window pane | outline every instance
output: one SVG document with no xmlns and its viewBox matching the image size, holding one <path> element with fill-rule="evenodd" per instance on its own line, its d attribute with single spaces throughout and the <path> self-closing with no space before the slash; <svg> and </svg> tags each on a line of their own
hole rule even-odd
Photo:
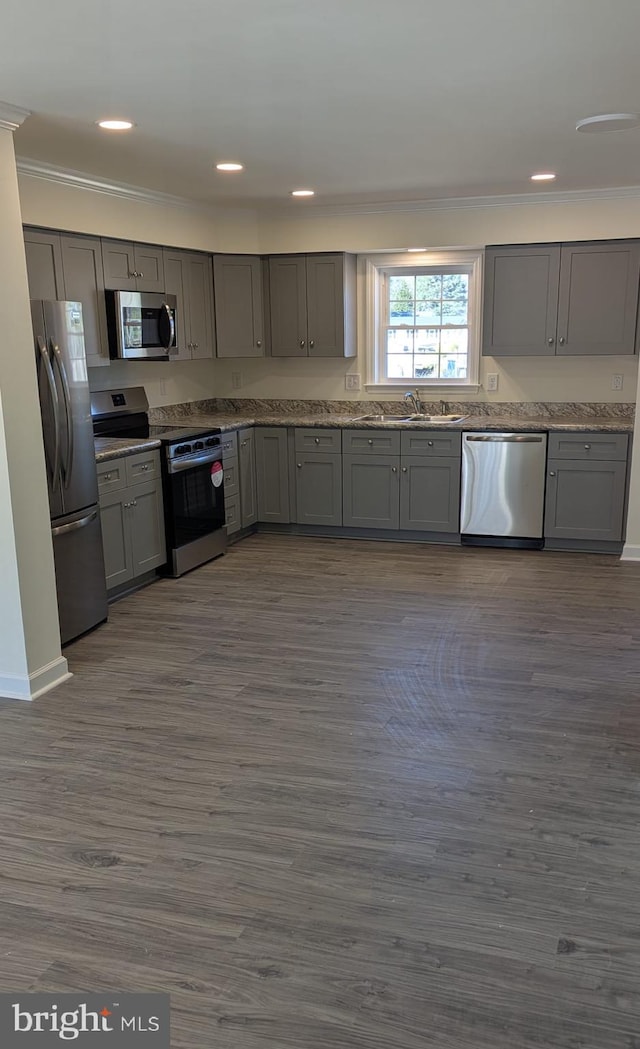
<svg viewBox="0 0 640 1049">
<path fill-rule="evenodd" d="M 422 275 L 416 277 L 416 298 L 421 299 L 440 299 L 442 296 L 442 275 Z"/>
<path fill-rule="evenodd" d="M 413 378 L 413 356 L 408 354 L 391 354 L 387 356 L 387 378 Z"/>
<path fill-rule="evenodd" d="M 387 353 L 403 353 L 412 354 L 414 342 L 414 329 L 389 329 L 387 332 Z"/>
<path fill-rule="evenodd" d="M 443 322 L 441 319 L 441 301 L 419 301 L 415 303 L 416 311 L 416 323 L 425 325 L 432 324 L 439 324 Z M 448 306 L 453 304 L 446 303 Z"/>
<path fill-rule="evenodd" d="M 415 278 L 412 276 L 391 276 L 389 279 L 389 299 L 410 300 L 414 298 Z"/>
<path fill-rule="evenodd" d="M 441 331 L 441 350 L 443 354 L 448 353 L 466 353 L 468 348 L 468 329 L 449 330 L 445 329 Z"/>
<path fill-rule="evenodd" d="M 415 362 L 413 376 L 415 378 L 438 378 L 438 358 L 434 357 L 433 361 L 428 358 L 422 360 L 418 358 L 414 358 Z"/>
<path fill-rule="evenodd" d="M 449 378 L 453 379 L 466 378 L 467 374 L 467 359 L 466 355 L 460 354 L 455 355 L 443 354 L 440 359 L 440 378 Z"/>
<path fill-rule="evenodd" d="M 438 353 L 440 346 L 440 329 L 416 330 L 415 337 L 415 352 L 424 353 Z"/>
<path fill-rule="evenodd" d="M 468 298 L 468 288 L 469 278 L 468 274 L 444 274 L 442 280 L 442 299 L 462 299 L 466 301 Z"/>
<path fill-rule="evenodd" d="M 391 300 L 389 306 L 389 320 L 391 324 L 411 324 L 415 323 L 414 314 L 414 304 L 413 300 Z"/>
<path fill-rule="evenodd" d="M 468 303 L 462 300 L 458 301 L 445 301 L 442 302 L 442 324 L 468 324 Z"/>
</svg>

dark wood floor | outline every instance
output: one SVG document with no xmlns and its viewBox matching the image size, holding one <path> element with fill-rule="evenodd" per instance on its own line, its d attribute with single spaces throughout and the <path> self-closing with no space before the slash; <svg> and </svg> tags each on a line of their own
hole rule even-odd
<svg viewBox="0 0 640 1049">
<path fill-rule="evenodd" d="M 640 568 L 610 557 L 384 544 L 257 535 L 233 547 L 227 556 L 177 581 L 165 580 L 113 606 L 109 624 L 67 649 L 76 676 L 34 705 L 0 702 L 0 987 L 4 990 L 163 990 L 171 993 L 174 1047 L 196 1049 L 640 1049 Z"/>
</svg>

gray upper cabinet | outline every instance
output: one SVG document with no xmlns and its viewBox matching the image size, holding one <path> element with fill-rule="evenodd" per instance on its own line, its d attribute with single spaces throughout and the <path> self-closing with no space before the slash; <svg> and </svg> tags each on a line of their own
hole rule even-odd
<svg viewBox="0 0 640 1049">
<path fill-rule="evenodd" d="M 268 523 L 290 523 L 288 451 L 287 429 L 283 427 L 257 427 L 254 432 L 256 465 L 258 521 Z"/>
<path fill-rule="evenodd" d="M 485 255 L 483 331 L 483 354 L 494 356 L 555 355 L 560 263 L 560 244 L 487 248 Z"/>
<path fill-rule="evenodd" d="M 175 296 L 177 304 L 176 331 L 176 346 L 170 352 L 170 360 L 192 360 L 189 318 L 189 273 L 187 260 L 189 254 L 178 250 L 164 249 L 165 290 L 166 294 Z"/>
<path fill-rule="evenodd" d="M 634 353 L 640 277 L 640 244 L 636 241 L 603 241 L 544 245 L 492 247 L 486 250 L 483 337 L 483 354 L 494 356 L 551 355 L 625 355 Z"/>
<path fill-rule="evenodd" d="M 388 529 L 399 529 L 399 457 L 390 455 L 360 454 L 345 454 L 343 458 L 343 523 L 345 527 Z"/>
<path fill-rule="evenodd" d="M 304 525 L 322 525 L 334 527 L 342 525 L 342 455 L 338 452 L 305 452 L 297 451 L 295 480 L 296 492 L 296 523 Z"/>
<path fill-rule="evenodd" d="M 177 346 L 171 356 L 171 360 L 183 360 L 200 359 L 213 356 L 215 347 L 213 291 L 211 257 L 203 253 L 192 253 L 179 250 L 164 249 L 163 266 L 164 270 L 165 292 L 177 296 Z"/>
<path fill-rule="evenodd" d="M 223 358 L 263 357 L 265 353 L 265 333 L 263 287 L 263 265 L 260 257 L 244 255 L 215 255 L 213 261 L 213 275 L 215 299 L 217 356 Z"/>
<path fill-rule="evenodd" d="M 461 462 L 460 457 L 414 456 L 403 457 L 401 464 L 400 529 L 451 533 L 459 533 L 460 483 Z"/>
<path fill-rule="evenodd" d="M 55 232 L 34 230 L 27 228 L 24 233 L 30 298 L 73 300 L 82 302 L 85 349 L 88 368 L 109 365 L 109 358 L 101 248 L 100 239 L 78 235 L 62 235 Z"/>
<path fill-rule="evenodd" d="M 256 475 L 255 436 L 253 428 L 248 428 L 239 431 L 238 436 L 240 486 L 241 524 L 244 529 L 258 520 Z"/>
<path fill-rule="evenodd" d="M 112 290 L 126 290 L 160 292 L 165 292 L 164 281 L 163 248 L 157 246 L 138 244 L 122 241 L 102 240 L 103 267 L 105 287 Z"/>
<path fill-rule="evenodd" d="M 310 255 L 272 256 L 269 260 L 269 296 L 271 320 L 271 355 L 286 357 L 353 357 L 356 352 L 355 323 L 356 299 L 356 256 L 339 254 L 335 255 Z"/>
</svg>

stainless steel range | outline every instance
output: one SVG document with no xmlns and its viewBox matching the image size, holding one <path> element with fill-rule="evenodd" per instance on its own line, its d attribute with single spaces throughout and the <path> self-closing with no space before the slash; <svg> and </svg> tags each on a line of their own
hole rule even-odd
<svg viewBox="0 0 640 1049">
<path fill-rule="evenodd" d="M 220 428 L 178 427 L 170 425 L 149 425 L 148 402 L 143 387 L 125 389 L 94 392 L 91 397 L 94 436 L 117 438 L 156 437 L 160 440 L 167 548 L 167 572 L 176 577 L 224 553 L 227 545 L 224 509 L 224 485 Z"/>
</svg>

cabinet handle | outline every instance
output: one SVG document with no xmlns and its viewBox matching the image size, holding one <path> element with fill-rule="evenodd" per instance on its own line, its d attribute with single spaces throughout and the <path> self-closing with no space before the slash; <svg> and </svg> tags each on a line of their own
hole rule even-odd
<svg viewBox="0 0 640 1049">
<path fill-rule="evenodd" d="M 407 473 L 407 467 L 403 467 L 402 470 L 403 473 Z"/>
<path fill-rule="evenodd" d="M 248 442 L 247 440 L 243 440 L 241 443 L 241 447 L 245 447 L 246 446 Z"/>
<path fill-rule="evenodd" d="M 137 501 L 135 498 L 132 503 L 132 506 L 137 506 Z"/>
<path fill-rule="evenodd" d="M 584 447 L 585 450 L 589 450 L 591 449 L 591 445 L 589 444 L 585 444 Z"/>
<path fill-rule="evenodd" d="M 196 349 L 198 349 L 199 345 L 197 342 L 193 344 L 193 348 Z"/>
<path fill-rule="evenodd" d="M 368 445 L 372 446 L 373 444 L 373 439 L 368 439 Z"/>
<path fill-rule="evenodd" d="M 314 442 L 317 446 L 320 442 L 320 439 L 316 437 L 315 439 L 314 437 Z"/>
<path fill-rule="evenodd" d="M 134 269 L 134 271 L 130 271 L 128 272 L 128 276 L 130 279 L 135 278 L 139 275 L 137 273 Z"/>
<path fill-rule="evenodd" d="M 138 271 L 135 275 L 139 278 L 143 278 L 144 277 L 144 273 L 142 271 Z"/>
<path fill-rule="evenodd" d="M 433 447 L 433 442 L 434 441 L 430 440 L 427 442 L 429 447 Z"/>
<path fill-rule="evenodd" d="M 102 476 L 105 481 L 109 481 L 111 479 L 111 475 L 112 474 L 108 473 Z"/>
<path fill-rule="evenodd" d="M 549 476 L 551 477 L 555 477 L 556 475 L 555 471 L 550 471 Z"/>
<path fill-rule="evenodd" d="M 551 336 L 547 339 L 548 345 L 550 345 L 550 346 L 554 344 L 555 340 L 553 336 Z"/>
<path fill-rule="evenodd" d="M 258 339 L 256 342 L 256 346 L 259 348 L 261 348 L 262 344 L 262 340 Z"/>
<path fill-rule="evenodd" d="M 299 344 L 301 348 L 304 348 L 305 346 L 305 340 L 301 339 L 303 340 L 300 340 L 300 344 Z"/>
<path fill-rule="evenodd" d="M 397 467 L 392 467 L 391 469 L 393 473 L 397 473 Z"/>
<path fill-rule="evenodd" d="M 560 345 L 564 345 L 566 341 L 565 337 L 564 336 L 560 336 L 559 340 L 558 340 Z"/>
<path fill-rule="evenodd" d="M 311 339 L 309 342 L 309 347 L 312 348 L 313 348 L 315 344 L 314 342 L 315 341 Z"/>
<path fill-rule="evenodd" d="M 299 470 L 302 466 L 302 464 L 298 462 L 296 465 Z"/>
</svg>

